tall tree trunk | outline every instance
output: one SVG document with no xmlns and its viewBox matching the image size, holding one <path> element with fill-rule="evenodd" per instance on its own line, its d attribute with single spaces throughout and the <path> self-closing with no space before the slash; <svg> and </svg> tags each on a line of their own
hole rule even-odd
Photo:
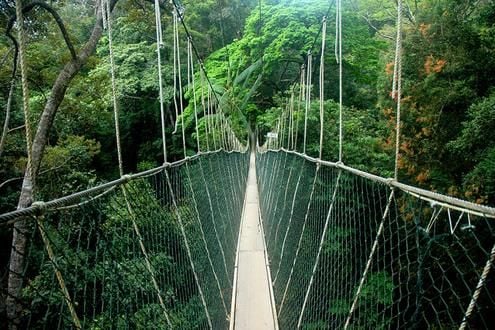
<svg viewBox="0 0 495 330">
<path fill-rule="evenodd" d="M 95 25 L 87 42 L 79 52 L 76 57 L 70 60 L 59 73 L 52 87 L 50 95 L 42 113 L 32 145 L 32 169 L 33 177 L 31 177 L 29 169 L 25 173 L 18 203 L 18 209 L 29 207 L 33 201 L 33 190 L 35 186 L 36 178 L 36 174 L 39 170 L 42 158 L 47 142 L 49 133 L 51 129 L 58 109 L 72 80 L 93 53 L 102 34 L 103 33 L 101 5 L 98 11 Z M 8 296 L 6 300 L 7 315 L 9 320 L 9 329 L 18 329 L 21 323 L 21 316 L 22 308 L 19 302 L 19 297 L 23 282 L 23 273 L 25 261 L 27 238 L 27 234 L 29 230 L 28 219 L 16 222 L 14 226 L 10 262 L 8 284 Z M 113 9 L 118 0 L 111 0 L 111 8 Z"/>
</svg>

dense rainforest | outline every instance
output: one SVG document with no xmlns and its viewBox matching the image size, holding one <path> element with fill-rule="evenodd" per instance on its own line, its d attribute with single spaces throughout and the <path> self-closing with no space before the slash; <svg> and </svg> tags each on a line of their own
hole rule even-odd
<svg viewBox="0 0 495 330">
<path fill-rule="evenodd" d="M 24 8 L 26 82 L 21 81 L 15 0 L 1 0 L 0 12 L 0 214 L 38 200 L 46 201 L 94 186 L 119 177 L 113 115 L 113 92 L 118 100 L 124 172 L 129 173 L 149 169 L 163 163 L 161 139 L 157 52 L 161 54 L 166 130 L 169 162 L 184 156 L 180 131 L 183 118 L 187 156 L 196 154 L 198 133 L 202 150 L 211 149 L 204 128 L 211 114 L 199 113 L 199 131 L 195 131 L 194 106 L 210 98 L 228 119 L 239 140 L 248 143 L 248 131 L 256 132 L 262 145 L 268 133 L 274 131 L 289 102 L 296 110 L 305 108 L 299 96 L 301 69 L 307 62 L 308 51 L 313 55 L 312 101 L 308 115 L 307 154 L 317 157 L 319 152 L 319 88 L 323 88 L 325 121 L 322 159 L 338 161 L 339 66 L 333 49 L 336 41 L 335 0 L 190 0 L 174 1 L 180 6 L 184 24 L 178 24 L 179 50 L 175 52 L 173 2 L 160 0 L 163 44 L 159 46 L 156 36 L 154 0 L 111 0 L 114 62 L 111 66 L 108 34 L 98 23 L 98 1 L 86 0 L 22 1 Z M 399 181 L 482 204 L 495 205 L 495 0 L 409 0 L 404 2 L 402 37 L 402 107 L 399 168 Z M 395 48 L 396 0 L 349 0 L 343 2 L 342 24 L 344 132 L 343 163 L 385 177 L 392 177 L 394 169 L 396 103 L 392 94 Z M 28 126 L 32 134 L 34 179 L 27 176 L 26 129 L 23 101 L 29 101 Z M 12 231 L 2 229 L 0 251 L 2 265 L 9 261 Z M 302 151 L 304 111 L 295 113 L 296 149 Z M 327 14 L 326 49 L 321 63 L 321 23 Z M 33 195 L 24 200 L 21 193 L 27 178 L 35 182 Z M 188 39 L 193 41 L 195 75 L 188 60 Z M 324 81 L 318 81 L 318 71 L 323 64 L 325 69 Z M 29 88 L 29 100 L 23 100 L 22 88 Z M 176 57 L 181 75 L 174 74 Z M 174 109 L 180 98 L 184 109 Z M 111 77 L 112 69 L 116 78 L 113 88 Z M 5 287 L 7 274 L 0 274 Z M 182 85 L 183 91 L 177 92 L 177 85 Z M 206 98 L 204 86 L 209 86 Z"/>
<path fill-rule="evenodd" d="M 494 204 L 495 198 L 494 100 L 494 1 L 424 1 L 406 1 L 403 32 L 403 121 L 400 167 L 402 180 L 480 203 Z M 290 96 L 290 90 L 299 82 L 300 70 L 310 49 L 314 53 L 313 98 L 317 97 L 320 42 L 316 37 L 329 6 L 327 1 L 263 1 L 260 9 L 256 1 L 183 1 L 184 18 L 200 57 L 205 61 L 206 71 L 225 112 L 238 127 L 234 128 L 241 139 L 246 126 L 258 127 L 261 136 L 271 130 Z M 388 176 L 393 168 L 395 101 L 390 97 L 394 54 L 394 1 L 358 0 L 344 3 L 343 26 L 344 163 Z M 70 82 L 49 131 L 46 148 L 40 165 L 35 199 L 46 200 L 85 188 L 117 175 L 107 37 L 103 34 L 92 54 Z M 113 31 L 117 94 L 121 115 L 123 155 L 126 172 L 133 172 L 159 164 L 161 157 L 154 15 L 150 1 L 121 1 L 115 5 Z M 2 128 L 0 181 L 1 211 L 12 210 L 17 203 L 26 161 L 24 125 L 19 69 L 12 78 L 14 64 L 13 32 L 14 1 L 4 1 L 1 6 L 1 25 L 9 28 L 0 36 L 1 84 L 0 100 Z M 48 10 L 35 6 L 26 13 L 27 44 L 26 55 L 30 95 L 31 127 L 35 130 L 57 76 L 71 56 L 55 20 Z M 335 41 L 334 6 L 330 6 L 326 53 L 324 90 L 326 115 L 324 159 L 335 160 L 337 155 L 336 113 L 339 94 L 338 67 L 332 49 Z M 176 120 L 173 105 L 173 62 L 172 19 L 170 3 L 164 1 L 162 25 L 164 37 L 162 52 L 169 146 L 172 160 L 182 156 L 179 134 L 172 134 Z M 95 4 L 91 1 L 53 1 L 51 5 L 65 25 L 67 36 L 75 49 L 81 48 L 88 38 L 94 20 Z M 186 35 L 180 25 L 183 83 L 186 87 Z M 193 120 L 186 120 L 188 154 L 195 153 Z M 308 153 L 317 154 L 319 130 L 311 129 L 308 134 Z M 318 127 L 318 102 L 313 102 L 308 127 Z M 189 95 L 185 93 L 185 114 L 190 116 Z M 303 124 L 299 119 L 300 138 Z"/>
</svg>

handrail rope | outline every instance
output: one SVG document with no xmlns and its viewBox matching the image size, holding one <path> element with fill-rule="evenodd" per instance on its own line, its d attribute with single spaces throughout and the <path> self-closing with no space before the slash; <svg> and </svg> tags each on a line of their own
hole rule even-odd
<svg viewBox="0 0 495 330">
<path fill-rule="evenodd" d="M 309 283 L 306 292 L 302 307 L 299 316 L 297 328 L 300 329 L 301 327 L 304 314 L 308 300 L 312 287 L 314 281 L 314 277 L 318 266 L 327 231 L 331 215 L 332 215 L 335 201 L 336 200 L 337 192 L 340 187 L 340 181 L 342 172 L 340 169 L 337 176 L 332 198 L 331 203 L 328 210 L 325 222 L 321 236 L 318 250 L 313 267 Z"/>
<path fill-rule="evenodd" d="M 170 179 L 170 177 L 167 170 L 164 171 L 167 184 L 172 202 L 183 239 L 190 264 L 195 280 L 201 300 L 202 304 L 204 308 L 208 323 L 210 329 L 213 329 L 211 319 L 201 285 L 200 285 L 198 276 L 192 256 L 189 243 L 185 229 L 176 199 Z"/>
<path fill-rule="evenodd" d="M 345 330 L 349 327 L 352 316 L 354 312 L 357 307 L 358 300 L 361 295 L 362 289 L 367 278 L 368 273 L 371 268 L 372 261 L 378 248 L 378 242 L 383 233 L 384 227 L 384 223 L 389 214 L 391 205 L 394 198 L 394 189 L 392 189 L 390 193 L 386 207 L 383 213 L 383 215 L 373 243 L 372 248 L 368 257 L 366 265 L 362 275 L 357 289 L 354 295 L 354 299 L 349 311 L 344 327 Z"/>
<path fill-rule="evenodd" d="M 401 50 L 402 38 L 401 39 L 402 31 L 402 14 L 403 2 L 402 0 L 398 0 L 397 5 L 397 26 L 396 47 L 394 67 L 394 86 L 392 95 L 396 100 L 397 105 L 396 110 L 396 138 L 395 155 L 394 178 L 396 181 L 398 178 L 398 174 L 400 151 L 400 136 L 401 114 L 401 97 L 402 63 L 402 54 Z"/>
<path fill-rule="evenodd" d="M 58 207 L 57 210 L 61 211 L 64 210 L 68 210 L 76 208 L 78 208 L 92 202 L 101 198 L 106 195 L 115 190 L 118 186 L 112 186 L 101 193 L 93 197 L 93 196 L 90 197 L 86 200 L 82 202 L 67 206 Z"/>
<path fill-rule="evenodd" d="M 161 127 L 162 141 L 163 155 L 164 163 L 168 162 L 167 161 L 167 148 L 165 130 L 165 115 L 164 106 L 163 87 L 163 83 L 161 61 L 161 54 L 160 50 L 163 46 L 163 42 L 161 18 L 159 0 L 155 0 L 155 21 L 156 25 L 157 51 L 158 78 L 159 88 L 159 101 L 160 105 Z"/>
<path fill-rule="evenodd" d="M 319 152 L 319 158 L 322 159 L 323 151 L 324 124 L 324 59 L 326 39 L 327 25 L 327 18 L 323 16 L 322 29 L 322 39 L 320 59 L 319 83 L 320 111 L 320 129 Z"/>
<path fill-rule="evenodd" d="M 0 214 L 0 225 L 10 225 L 20 220 L 24 217 L 33 215 L 50 210 L 57 210 L 63 207 L 66 207 L 72 203 L 78 203 L 82 199 L 97 194 L 114 186 L 119 186 L 129 181 L 148 176 L 151 176 L 167 168 L 172 168 L 180 166 L 190 161 L 193 161 L 201 157 L 224 152 L 229 154 L 236 153 L 243 153 L 246 151 L 231 151 L 220 149 L 201 152 L 183 159 L 181 159 L 171 163 L 167 163 L 152 169 L 133 174 L 128 174 L 115 180 L 78 192 L 46 202 L 38 201 L 31 206 L 27 208 L 20 209 Z M 97 197 L 93 197 L 95 200 Z"/>
<path fill-rule="evenodd" d="M 453 197 L 420 188 L 399 182 L 393 178 L 386 178 L 376 175 L 348 166 L 341 162 L 334 162 L 322 160 L 297 152 L 281 148 L 279 149 L 271 149 L 260 153 L 275 152 L 283 152 L 296 155 L 309 161 L 324 166 L 338 168 L 350 173 L 364 178 L 371 181 L 394 187 L 410 195 L 433 204 L 437 204 L 449 208 L 481 217 L 495 218 L 495 207 L 487 206 L 474 203 Z"/>
</svg>

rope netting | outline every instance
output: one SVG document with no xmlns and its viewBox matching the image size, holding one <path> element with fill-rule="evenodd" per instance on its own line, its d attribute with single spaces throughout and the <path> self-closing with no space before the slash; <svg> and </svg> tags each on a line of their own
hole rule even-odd
<svg viewBox="0 0 495 330">
<path fill-rule="evenodd" d="M 257 154 L 258 177 L 261 213 L 266 239 L 279 326 L 283 329 L 304 328 L 371 328 L 375 329 L 398 328 L 488 328 L 495 323 L 495 222 L 493 209 L 487 208 L 485 215 L 476 207 L 469 209 L 421 196 L 405 188 L 395 187 L 392 181 L 382 180 L 350 171 L 340 164 L 322 162 L 294 152 L 269 151 Z"/>
<path fill-rule="evenodd" d="M 228 328 L 236 251 L 249 159 L 248 153 L 218 151 L 208 153 L 140 174 L 123 178 L 101 189 L 81 193 L 23 210 L 23 218 L 29 221 L 27 258 L 22 276 L 24 284 L 17 303 L 24 307 L 21 328 L 40 329 L 82 328 L 86 329 L 207 328 Z M 10 227 L 18 218 L 19 211 L 1 216 L 2 224 Z M 2 264 L 3 272 L 7 274 L 8 264 Z"/>
</svg>

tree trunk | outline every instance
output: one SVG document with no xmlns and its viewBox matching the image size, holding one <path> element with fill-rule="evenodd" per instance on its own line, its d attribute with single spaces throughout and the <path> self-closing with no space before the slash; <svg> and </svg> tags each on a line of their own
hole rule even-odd
<svg viewBox="0 0 495 330">
<path fill-rule="evenodd" d="M 98 11 L 95 25 L 87 42 L 79 52 L 76 58 L 72 58 L 59 73 L 52 87 L 50 95 L 42 113 L 32 145 L 32 168 L 33 178 L 28 170 L 25 173 L 18 203 L 18 209 L 29 207 L 33 201 L 33 192 L 36 182 L 36 174 L 39 170 L 42 158 L 47 142 L 49 133 L 53 124 L 58 109 L 72 80 L 93 53 L 102 34 L 103 33 L 101 7 Z M 9 329 L 18 329 L 21 324 L 22 307 L 19 303 L 19 297 L 23 282 L 23 273 L 25 261 L 27 239 L 27 235 L 29 228 L 28 223 L 28 219 L 17 221 L 14 225 L 8 280 L 8 296 L 6 300 L 7 315 L 9 320 Z M 111 0 L 111 8 L 113 9 L 118 0 Z"/>
</svg>

